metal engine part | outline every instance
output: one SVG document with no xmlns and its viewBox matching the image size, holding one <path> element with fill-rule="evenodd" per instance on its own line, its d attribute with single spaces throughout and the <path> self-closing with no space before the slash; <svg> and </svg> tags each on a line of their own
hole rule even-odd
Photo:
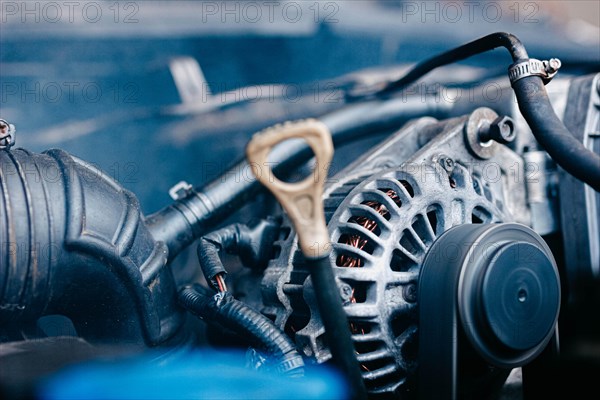
<svg viewBox="0 0 600 400">
<path fill-rule="evenodd" d="M 512 368 L 526 365 L 545 351 L 552 351 L 558 347 L 557 323 L 561 300 L 560 280 L 555 260 L 547 242 L 532 229 L 521 224 L 503 223 L 499 224 L 465 224 L 454 227 L 446 232 L 433 244 L 424 261 L 419 278 L 419 354 L 418 387 L 419 399 L 494 398 L 490 390 L 474 381 L 502 382 Z M 530 367 L 526 367 L 526 375 L 530 374 Z"/>
<path fill-rule="evenodd" d="M 333 249 L 332 258 L 340 291 L 351 326 L 353 339 L 367 388 L 371 394 L 399 393 L 410 388 L 410 378 L 417 365 L 417 281 L 424 258 L 435 239 L 455 225 L 506 222 L 528 223 L 530 218 L 524 196 L 523 159 L 507 147 L 491 141 L 480 143 L 481 133 L 500 118 L 491 109 L 479 108 L 469 115 L 444 121 L 424 118 L 410 122 L 385 142 L 349 166 L 330 181 L 325 193 L 325 212 Z M 295 338 L 298 346 L 304 353 L 319 362 L 327 361 L 330 356 L 308 271 L 289 224 L 284 224 L 284 235 L 275 245 L 281 252 L 266 269 L 262 283 L 264 306 L 263 312 L 273 318 L 276 324 Z"/>
</svg>

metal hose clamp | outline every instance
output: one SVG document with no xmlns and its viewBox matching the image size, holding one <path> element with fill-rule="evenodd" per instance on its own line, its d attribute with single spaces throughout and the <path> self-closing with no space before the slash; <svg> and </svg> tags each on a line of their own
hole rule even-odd
<svg viewBox="0 0 600 400">
<path fill-rule="evenodd" d="M 511 65 L 508 70 L 508 73 L 511 85 L 523 78 L 531 76 L 537 76 L 541 77 L 544 84 L 548 84 L 556 74 L 562 65 L 560 60 L 556 58 L 553 58 L 548 61 L 542 61 L 535 59 L 531 59 Z"/>
</svg>

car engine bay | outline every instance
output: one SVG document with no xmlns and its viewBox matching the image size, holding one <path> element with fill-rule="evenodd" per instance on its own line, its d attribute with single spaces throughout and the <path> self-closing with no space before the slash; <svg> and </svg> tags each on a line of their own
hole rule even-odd
<svg viewBox="0 0 600 400">
<path fill-rule="evenodd" d="M 127 169 L 118 176 L 61 148 L 41 151 L 17 147 L 26 134 L 15 120 L 0 118 L 0 365 L 0 394 L 5 398 L 382 398 L 431 399 L 536 398 L 597 388 L 589 376 L 600 369 L 600 140 L 600 75 L 596 63 L 582 72 L 555 57 L 540 61 L 515 34 L 497 31 L 443 51 L 399 72 L 360 71 L 344 75 L 322 91 L 306 93 L 280 111 L 277 93 L 267 101 L 229 100 L 185 122 L 190 125 L 244 127 L 254 135 L 236 139 L 247 151 L 218 157 L 224 161 L 197 186 L 182 180 L 171 187 L 169 203 L 147 212 L 154 191 L 137 194 L 126 186 Z M 498 48 L 498 68 L 461 86 L 437 80 L 459 72 L 472 73 L 461 61 Z M 133 146 L 128 151 L 156 161 L 152 174 L 162 175 L 161 152 Z M 308 105 L 301 100 L 317 96 L 334 96 L 343 101 Z M 152 131 L 152 121 L 131 112 L 130 121 Z M 92 129 L 121 130 L 120 116 Z M 111 393 L 112 378 L 132 386 Z M 260 116 L 245 126 L 235 114 Z M 196 112 L 183 106 L 171 110 L 170 116 Z M 78 370 L 79 365 L 98 365 L 98 370 Z M 214 140 L 228 142 L 226 132 Z"/>
</svg>

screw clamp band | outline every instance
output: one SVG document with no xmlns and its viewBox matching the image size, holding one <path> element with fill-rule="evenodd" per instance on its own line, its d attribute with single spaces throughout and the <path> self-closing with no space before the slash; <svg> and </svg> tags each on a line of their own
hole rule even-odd
<svg viewBox="0 0 600 400">
<path fill-rule="evenodd" d="M 548 61 L 542 61 L 535 59 L 531 59 L 511 65 L 508 70 L 508 73 L 511 84 L 513 84 L 520 79 L 531 76 L 540 76 L 542 79 L 544 84 L 548 84 L 556 74 L 561 66 L 560 60 L 556 58 L 553 58 Z"/>
</svg>

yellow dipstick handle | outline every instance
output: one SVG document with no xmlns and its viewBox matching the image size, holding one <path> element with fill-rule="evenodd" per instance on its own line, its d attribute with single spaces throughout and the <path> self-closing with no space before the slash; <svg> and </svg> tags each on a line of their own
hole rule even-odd
<svg viewBox="0 0 600 400">
<path fill-rule="evenodd" d="M 290 122 L 272 127 L 255 134 L 249 143 L 246 150 L 247 159 L 256 178 L 273 193 L 292 221 L 297 232 L 300 248 L 306 258 L 321 258 L 328 254 L 330 249 L 329 236 L 325 222 L 322 198 L 324 184 L 333 154 L 333 144 L 330 132 L 326 125 L 319 121 L 311 119 L 294 122 Z M 305 140 L 315 154 L 316 162 L 312 174 L 300 182 L 294 183 L 283 182 L 274 176 L 268 161 L 268 156 L 272 149 L 279 143 L 292 138 L 300 138 Z"/>
</svg>

